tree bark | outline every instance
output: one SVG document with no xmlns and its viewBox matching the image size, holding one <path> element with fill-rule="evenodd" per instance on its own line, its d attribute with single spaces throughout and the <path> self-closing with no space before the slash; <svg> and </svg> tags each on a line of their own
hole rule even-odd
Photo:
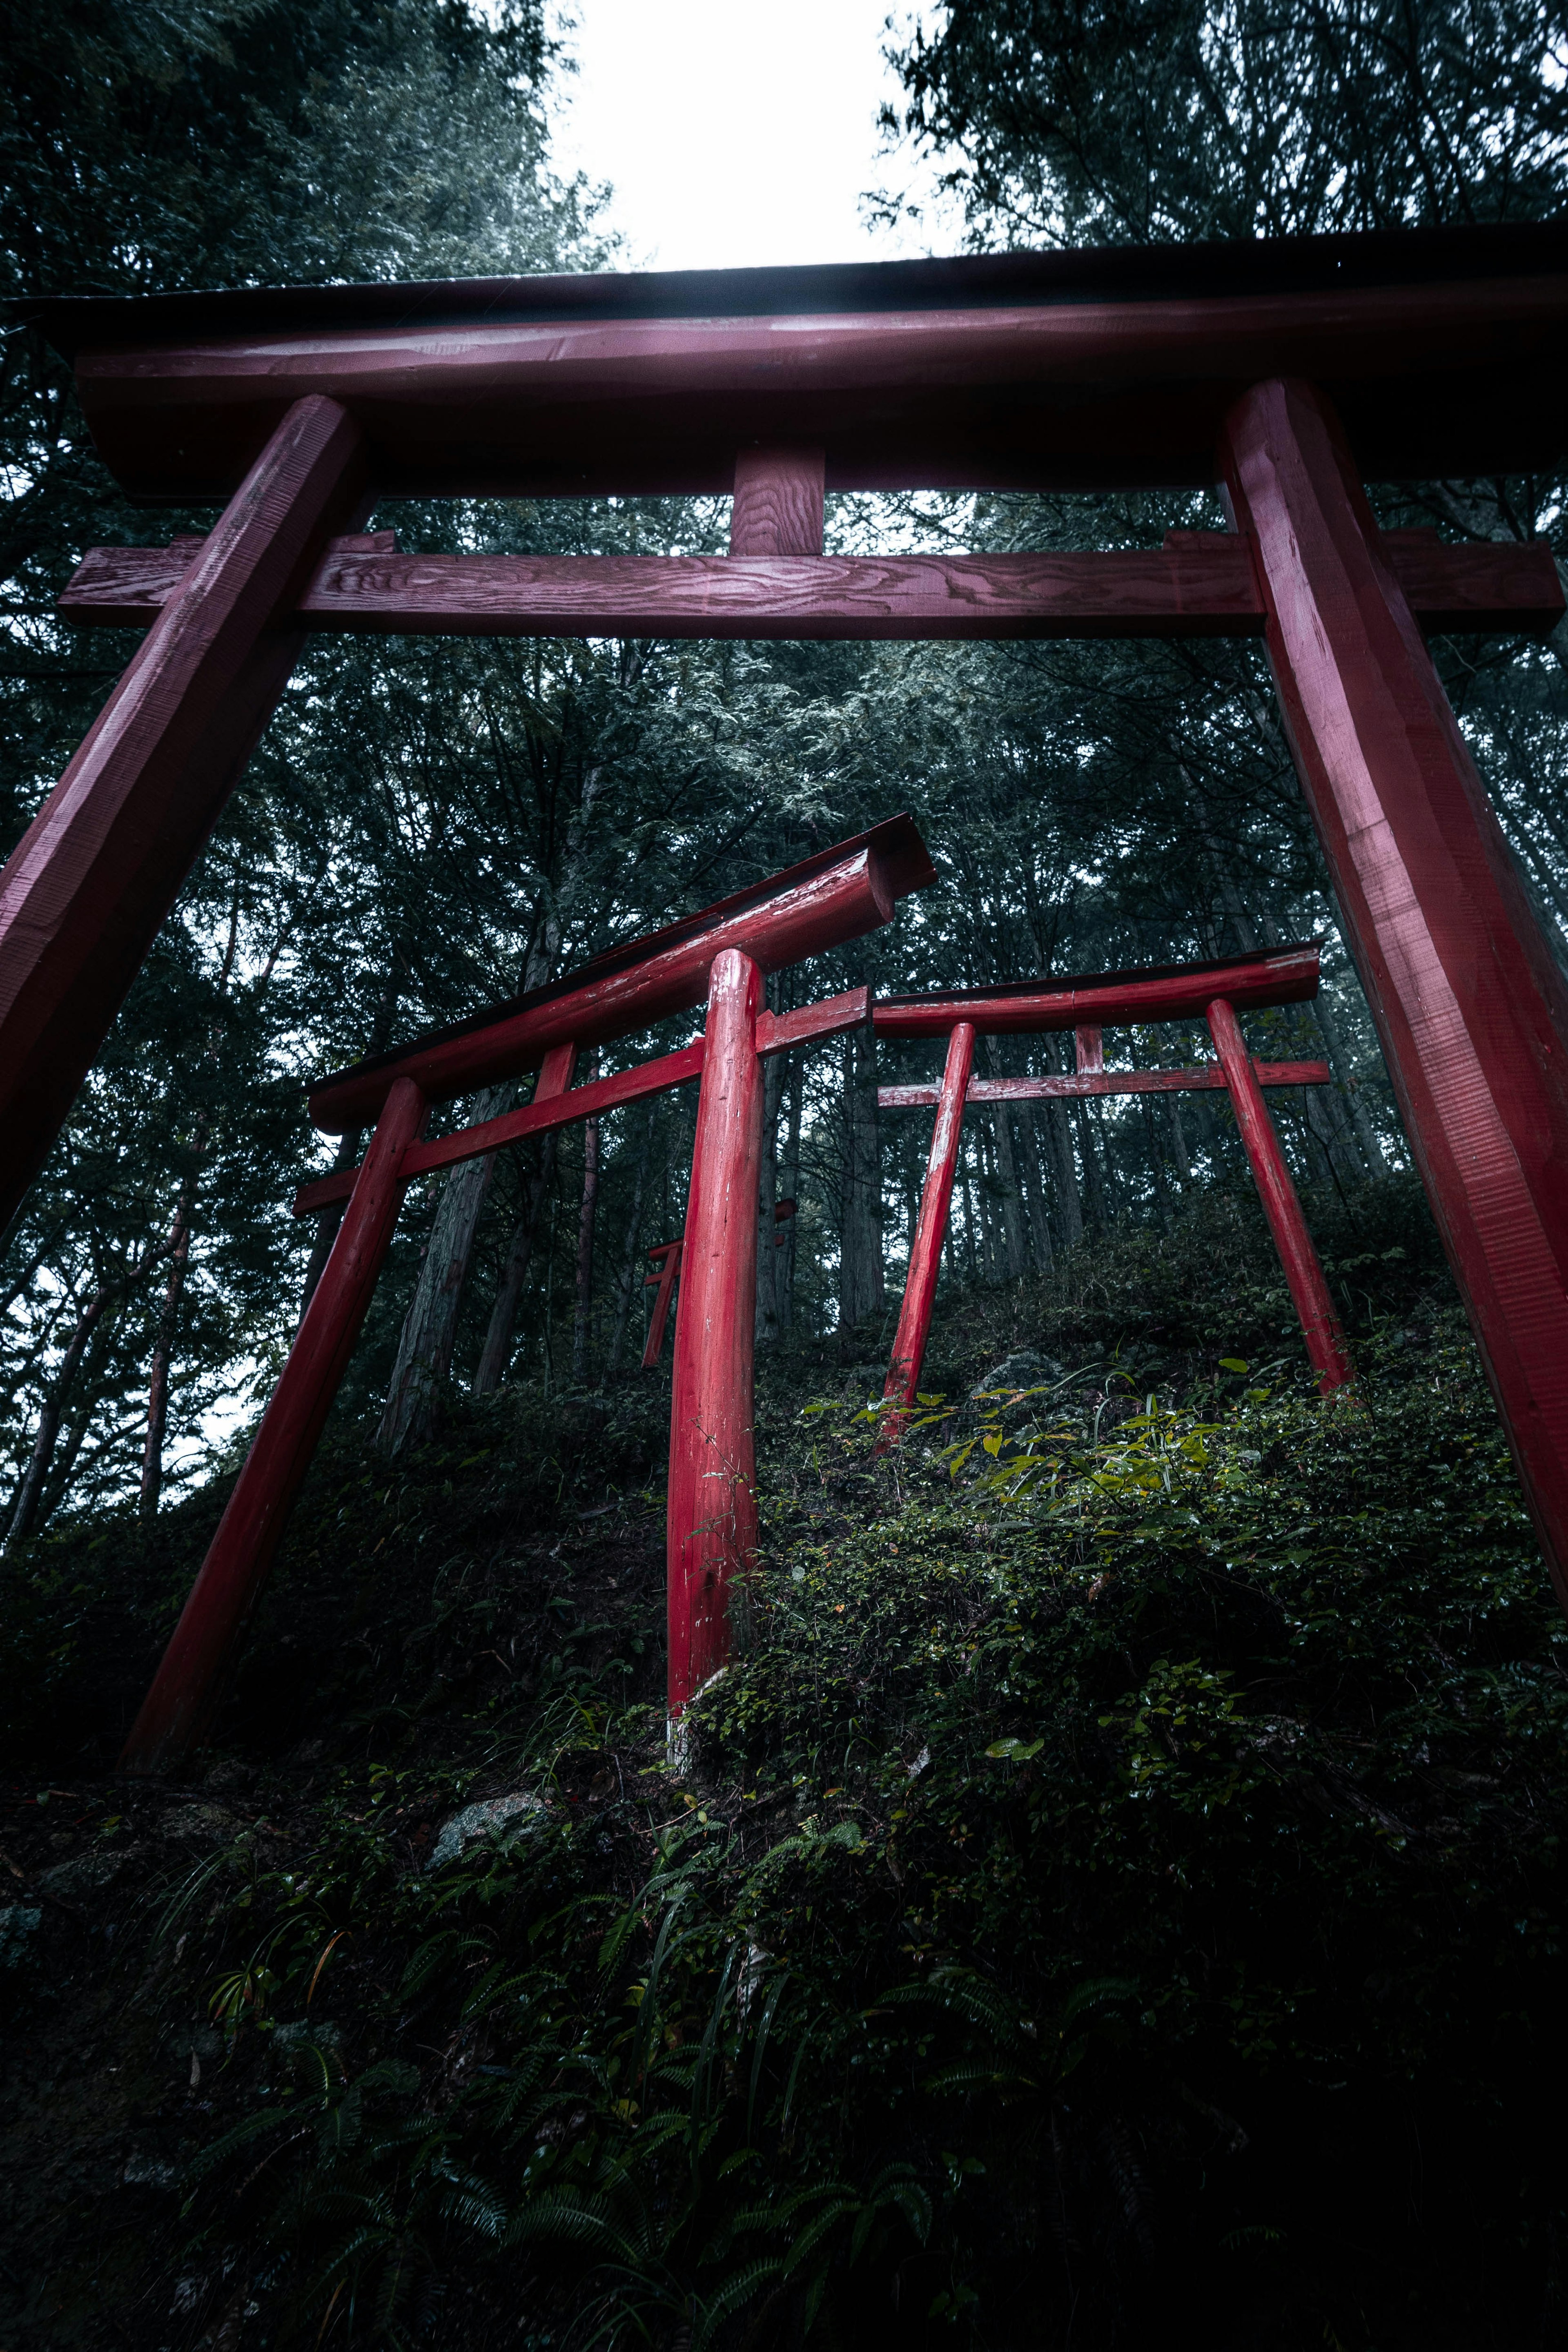
<svg viewBox="0 0 1568 2352">
<path fill-rule="evenodd" d="M 557 1131 L 551 1130 L 542 1139 L 539 1170 L 530 1181 L 524 1209 L 513 1229 L 506 1262 L 472 1387 L 475 1396 L 494 1393 L 503 1383 L 512 1350 L 517 1310 L 529 1266 L 538 1220 L 554 1169 Z"/>
<path fill-rule="evenodd" d="M 845 1156 L 841 1228 L 841 1328 L 846 1330 L 883 1307 L 884 1282 L 881 1242 L 880 1156 L 873 1036 L 868 1024 L 846 1040 L 844 1113 Z"/>
<path fill-rule="evenodd" d="M 22 1480 L 4 1549 L 8 1554 L 26 1541 L 37 1524 L 45 1486 L 53 1460 L 65 1406 L 94 1330 L 120 1285 L 100 1286 L 79 1316 L 53 1384 L 42 1405 L 34 1447 Z"/>
<path fill-rule="evenodd" d="M 784 1197 L 799 1200 L 803 1077 L 800 1063 L 793 1057 L 782 1057 L 791 1061 L 788 1079 L 789 1102 L 785 1160 L 778 1173 Z M 789 1329 L 793 1322 L 793 1296 L 797 1254 L 798 1207 L 796 1216 L 788 1221 L 782 1230 L 783 1244 L 775 1254 L 774 1294 L 777 1322 L 780 1332 Z"/>
<path fill-rule="evenodd" d="M 756 1344 L 762 1347 L 776 1342 L 780 1327 L 778 1300 L 778 1279 L 781 1234 L 774 1215 L 779 1199 L 777 1133 L 787 1075 L 787 1055 L 774 1055 L 764 1063 L 763 1073 L 762 1133 L 759 1183 L 757 1285 Z"/>
<path fill-rule="evenodd" d="M 1009 1112 L 1005 1104 L 998 1104 L 994 1118 L 994 1133 L 1001 1195 L 999 1202 L 1008 1276 L 1011 1280 L 1022 1279 L 1027 1266 L 1021 1191 Z M 987 1036 L 987 1054 L 993 1076 L 1002 1076 L 1000 1051 L 996 1037 Z"/>
<path fill-rule="evenodd" d="M 584 1176 L 579 1219 L 572 1355 L 573 1383 L 581 1384 L 588 1377 L 590 1359 L 594 1231 L 600 1170 L 600 1124 L 596 1118 L 584 1123 Z"/>
<path fill-rule="evenodd" d="M 380 1448 L 391 1455 L 428 1436 L 434 1428 L 440 1395 L 448 1375 L 459 1309 L 479 1220 L 494 1175 L 495 1153 L 456 1166 L 446 1180 L 410 1307 L 404 1319 L 386 1405 L 376 1436 Z M 474 1099 L 469 1124 L 482 1124 L 510 1108 L 516 1089 L 510 1083 L 488 1089 Z"/>
<path fill-rule="evenodd" d="M 193 1181 L 184 1188 L 176 1207 L 171 1233 L 170 1266 L 153 1351 L 149 1390 L 149 1412 L 141 1476 L 139 1515 L 145 1522 L 156 1518 L 161 1494 L 174 1335 L 189 1258 L 191 1210 L 194 1203 Z"/>
</svg>

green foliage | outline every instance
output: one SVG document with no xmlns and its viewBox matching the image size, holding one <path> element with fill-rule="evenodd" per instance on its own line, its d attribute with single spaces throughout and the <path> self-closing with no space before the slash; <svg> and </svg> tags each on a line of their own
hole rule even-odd
<svg viewBox="0 0 1568 2352">
<path fill-rule="evenodd" d="M 1393 2293 L 1345 2200 L 1403 2246 L 1411 2226 L 1380 2176 L 1406 2133 L 1420 2131 L 1455 2200 L 1508 2214 L 1513 2278 L 1433 2254 L 1433 2298 L 1522 2315 L 1538 2291 L 1557 2176 L 1533 2164 L 1563 2073 L 1552 1993 L 1563 1914 L 1564 1639 L 1469 1347 L 1452 1315 L 1406 1294 L 1395 1339 L 1369 1341 L 1358 1400 L 1320 1404 L 1298 1370 L 1194 1348 L 1166 1361 L 1090 1349 L 1049 1381 L 936 1396 L 894 1455 L 874 1454 L 879 1413 L 859 1398 L 776 1396 L 765 1433 L 765 1549 L 751 1600 L 752 1645 L 694 1712 L 684 1777 L 664 1761 L 656 1675 L 641 1683 L 659 1583 L 613 1616 L 640 1499 L 629 1484 L 608 1520 L 576 1521 L 629 1437 L 562 1471 L 489 1418 L 361 1489 L 348 1439 L 298 1529 L 278 1596 L 330 1576 L 329 1533 L 385 1563 L 382 1606 L 411 1579 L 490 1541 L 480 1499 L 531 1479 L 540 1557 L 581 1526 L 572 1574 L 537 1585 L 540 1648 L 431 1708 L 381 1696 L 316 1766 L 281 1847 L 260 1827 L 170 1893 L 159 2000 L 219 2018 L 226 2036 L 212 2123 L 186 2137 L 183 2263 L 255 2277 L 277 2339 L 415 2343 L 461 2278 L 469 2316 L 514 2310 L 528 2340 L 727 2345 L 864 2340 L 897 2300 L 900 2341 L 1105 2344 L 1172 2298 L 1200 2291 L 1218 2325 L 1254 2295 L 1326 2323 Z M 434 1867 L 433 1826 L 479 1799 L 522 1789 L 540 1799 Z M 433 1621 L 468 1649 L 500 1596 L 461 1570 Z"/>
</svg>

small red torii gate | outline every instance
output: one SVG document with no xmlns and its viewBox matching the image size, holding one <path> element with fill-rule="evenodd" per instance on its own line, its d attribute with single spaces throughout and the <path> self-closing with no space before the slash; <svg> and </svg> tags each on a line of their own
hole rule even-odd
<svg viewBox="0 0 1568 2352">
<path fill-rule="evenodd" d="M 148 632 L 99 717 L 0 876 L 0 1221 L 23 1197 L 312 631 L 758 639 L 1254 636 L 1266 646 L 1286 735 L 1408 1137 L 1559 1595 L 1568 1607 L 1568 986 L 1543 936 L 1425 641 L 1432 630 L 1552 632 L 1565 604 L 1546 542 L 1468 547 L 1378 526 L 1363 485 L 1554 470 L 1568 453 L 1568 222 L 1550 221 L 811 268 L 44 299 L 19 307 L 69 360 L 99 455 L 132 499 L 223 509 L 204 541 L 89 550 L 60 604 L 66 618 Z M 832 558 L 822 553 L 823 490 L 1080 491 L 1156 487 L 1218 491 L 1229 528 L 1170 533 L 1158 550 Z M 731 495 L 730 554 L 669 558 L 400 554 L 391 535 L 361 530 L 379 499 L 620 497 Z"/>
<path fill-rule="evenodd" d="M 1312 943 L 1197 965 L 1168 966 L 878 1001 L 871 1012 L 876 1035 L 892 1039 L 948 1038 L 941 1085 L 903 1085 L 879 1088 L 880 1108 L 936 1107 L 927 1171 L 883 1398 L 895 1402 L 887 1433 L 896 1436 L 904 1410 L 915 1402 L 948 1220 L 966 1105 L 1183 1091 L 1228 1090 L 1258 1191 L 1283 1268 L 1322 1394 L 1348 1386 L 1354 1376 L 1341 1326 L 1262 1093 L 1263 1087 L 1328 1084 L 1332 1073 L 1322 1061 L 1255 1065 L 1248 1054 L 1236 1012 L 1305 1001 L 1316 994 L 1320 982 L 1319 948 Z M 1219 1057 L 1213 1066 L 1128 1072 L 1104 1070 L 1103 1028 L 1159 1023 L 1206 1017 Z M 1075 1072 L 978 1080 L 971 1077 L 976 1036 L 1068 1031 L 1075 1035 Z"/>
<path fill-rule="evenodd" d="M 347 1199 L 343 1222 L 214 1539 L 120 1759 L 123 1771 L 162 1770 L 204 1737 L 363 1322 L 409 1181 L 543 1132 L 588 1118 L 696 1078 L 701 1086 L 682 1255 L 685 1293 L 675 1341 L 667 1507 L 668 1702 L 671 1723 L 729 1655 L 729 1583 L 756 1550 L 753 1354 L 764 1057 L 853 1030 L 868 1018 L 864 986 L 783 1015 L 768 1012 L 761 995 L 766 973 L 857 938 L 888 921 L 897 898 L 936 879 L 915 824 L 901 815 L 676 924 L 613 950 L 557 982 L 322 1080 L 308 1097 L 312 1120 L 328 1134 L 375 1124 L 363 1161 L 302 1187 L 293 1207 L 301 1217 Z M 637 1033 L 706 998 L 705 1034 L 679 1050 L 578 1087 L 570 1082 L 579 1051 Z M 532 1069 L 539 1073 L 529 1105 L 429 1142 L 420 1140 L 430 1107 Z"/>
</svg>

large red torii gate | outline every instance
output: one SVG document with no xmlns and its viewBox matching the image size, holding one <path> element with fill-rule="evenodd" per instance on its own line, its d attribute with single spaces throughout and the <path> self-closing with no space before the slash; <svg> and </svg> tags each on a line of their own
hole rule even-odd
<svg viewBox="0 0 1568 2352">
<path fill-rule="evenodd" d="M 1568 989 L 1541 931 L 1427 652 L 1423 629 L 1552 629 L 1565 608 L 1545 544 L 1467 548 L 1376 529 L 1362 483 L 1552 469 L 1568 451 L 1568 225 L 1550 223 L 812 268 L 44 300 L 28 313 L 69 357 L 100 455 L 128 493 L 148 501 L 227 503 L 200 544 L 91 551 L 62 603 L 70 617 L 149 631 L 98 722 L 0 877 L 0 1220 L 28 1185 L 311 629 L 765 637 L 1251 635 L 1265 638 L 1288 734 L 1413 1150 L 1481 1351 L 1552 1574 L 1568 1601 Z M 1233 526 L 1134 553 L 833 560 L 821 554 L 823 488 L 1092 488 L 1218 485 Z M 628 495 L 732 493 L 728 559 L 413 557 L 359 530 L 378 497 Z"/>
<path fill-rule="evenodd" d="M 328 1134 L 374 1123 L 364 1160 L 301 1188 L 293 1207 L 301 1217 L 347 1199 L 345 1217 L 213 1541 L 120 1759 L 134 1774 L 161 1770 L 204 1739 L 369 1307 L 407 1185 L 420 1177 L 697 1079 L 701 1083 L 684 1245 L 685 1301 L 676 1331 L 667 1507 L 669 1714 L 672 1722 L 729 1655 L 729 1588 L 756 1550 L 753 1336 L 762 1118 L 761 1060 L 860 1027 L 869 1016 L 866 987 L 781 1015 L 769 1013 L 761 997 L 765 974 L 868 933 L 889 919 L 897 898 L 936 879 L 916 828 L 901 815 L 658 932 L 624 943 L 556 982 L 323 1079 L 308 1097 L 312 1121 Z M 682 1048 L 580 1087 L 570 1083 L 580 1049 L 637 1034 L 706 998 L 705 1034 Z M 533 1069 L 538 1074 L 528 1105 L 427 1142 L 420 1140 L 430 1107 Z"/>
</svg>

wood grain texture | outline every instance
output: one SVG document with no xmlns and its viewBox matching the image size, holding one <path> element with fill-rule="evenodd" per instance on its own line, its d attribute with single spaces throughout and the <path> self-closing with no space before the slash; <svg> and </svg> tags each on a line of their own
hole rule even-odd
<svg viewBox="0 0 1568 2352">
<path fill-rule="evenodd" d="M 1399 582 L 1384 557 L 1356 471 L 1329 402 L 1306 383 L 1260 383 L 1239 402 L 1228 425 L 1228 477 L 1238 518 L 1255 536 L 1269 608 L 1268 644 L 1285 724 L 1411 1145 L 1481 1351 L 1558 1593 L 1568 1607 L 1568 991 L 1533 915 Z"/>
<path fill-rule="evenodd" d="M 977 992 L 891 999 L 873 1004 L 872 1015 L 877 1035 L 899 1038 L 946 1036 L 958 1019 L 972 1023 L 979 1034 L 1025 1034 L 1203 1018 L 1218 984 L 1239 1008 L 1252 1009 L 1307 1000 L 1316 993 L 1319 983 L 1319 950 L 1311 944 L 1228 961 L 1222 965 L 1191 965 L 1110 975 L 1102 981 L 1080 979 L 1059 987 L 1028 984 L 991 994 Z"/>
<path fill-rule="evenodd" d="M 974 1104 L 1016 1101 L 1084 1099 L 1147 1093 L 1223 1091 L 1228 1081 L 1218 1064 L 1176 1069 L 1086 1072 L 971 1081 L 966 1100 Z M 1265 1087 L 1289 1087 L 1331 1084 L 1333 1076 L 1326 1062 L 1255 1063 L 1257 1083 Z M 878 1106 L 884 1108 L 927 1108 L 942 1100 L 942 1089 L 936 1086 L 909 1085 L 878 1088 Z"/>
<path fill-rule="evenodd" d="M 1321 1393 L 1328 1394 L 1353 1382 L 1354 1372 L 1340 1322 L 1329 1294 L 1320 1261 L 1232 1005 L 1219 998 L 1208 1006 L 1207 1019 L 1251 1171 L 1295 1306 Z"/>
<path fill-rule="evenodd" d="M 825 460 L 822 448 L 755 447 L 737 454 L 729 546 L 730 557 L 820 557 L 822 553 Z"/>
<path fill-rule="evenodd" d="M 425 1101 L 412 1082 L 402 1080 L 388 1099 L 329 1258 L 211 1546 L 120 1759 L 120 1771 L 145 1775 L 168 1769 L 205 1737 L 236 1651 L 370 1305 L 402 1199 L 402 1160 L 425 1119 Z"/>
<path fill-rule="evenodd" d="M 973 1024 L 959 1021 L 951 1033 L 940 1090 L 933 1090 L 938 1102 L 915 1239 L 912 1244 L 900 1316 L 883 1394 L 906 1408 L 915 1403 L 928 1336 L 960 1145 L 965 1105 L 969 1097 L 976 1034 Z M 903 1416 L 895 1413 L 885 1423 L 879 1438 L 879 1451 L 902 1436 Z"/>
<path fill-rule="evenodd" d="M 1265 611 L 1248 542 L 1234 534 L 1189 532 L 1152 551 L 1005 556 L 847 558 L 750 552 L 727 558 L 415 556 L 333 544 L 298 607 L 299 628 L 375 634 L 655 635 L 680 638 L 838 639 L 1101 638 L 1262 634 Z M 1545 543 L 1460 548 L 1411 535 L 1389 535 L 1387 555 L 1424 626 L 1547 634 L 1563 616 L 1565 602 Z M 152 621 L 183 580 L 188 561 L 179 549 L 98 548 L 88 551 L 59 603 L 62 616 L 80 624 L 130 627 Z"/>
<path fill-rule="evenodd" d="M 1332 383 L 1351 415 L 1363 464 L 1392 476 L 1522 470 L 1561 454 L 1563 430 L 1554 408 L 1568 352 L 1563 272 L 1551 266 L 1539 274 L 1155 299 L 1120 299 L 1086 288 L 1078 299 L 767 316 L 517 318 L 502 321 L 344 323 L 280 332 L 252 330 L 264 307 L 230 305 L 222 326 L 183 343 L 162 340 L 150 312 L 147 341 L 120 313 L 114 346 L 78 351 L 77 383 L 99 452 L 132 494 L 191 503 L 227 495 L 290 402 L 315 394 L 339 399 L 362 417 L 389 495 L 585 496 L 730 491 L 736 449 L 753 445 L 823 446 L 833 488 L 1122 487 L 1213 481 L 1215 437 L 1236 394 L 1249 383 L 1294 373 Z"/>
<path fill-rule="evenodd" d="M 758 1016 L 755 1043 L 759 1055 L 766 1057 L 805 1045 L 848 1033 L 861 1026 L 868 1017 L 870 1003 L 869 988 L 862 986 L 779 1015 L 765 1009 Z"/>
<path fill-rule="evenodd" d="M 363 442 L 358 426 L 335 402 L 311 398 L 288 410 L 193 562 L 182 562 L 173 591 L 79 750 L 13 853 L 0 878 L 0 1226 L 9 1219 L 47 1151 L 180 887 L 206 841 L 295 662 L 300 642 L 291 616 L 330 531 L 350 518 L 364 491 Z"/>
<path fill-rule="evenodd" d="M 681 1265 L 682 1297 L 674 1352 L 667 1513 L 668 1712 L 671 1724 L 731 1655 L 731 1608 L 737 1582 L 753 1565 L 757 1537 L 753 1398 L 758 1210 L 762 1122 L 762 1078 L 754 1030 L 762 1003 L 763 972 L 751 957 L 728 948 L 714 962 L 705 1034 L 705 1057 Z"/>
</svg>

